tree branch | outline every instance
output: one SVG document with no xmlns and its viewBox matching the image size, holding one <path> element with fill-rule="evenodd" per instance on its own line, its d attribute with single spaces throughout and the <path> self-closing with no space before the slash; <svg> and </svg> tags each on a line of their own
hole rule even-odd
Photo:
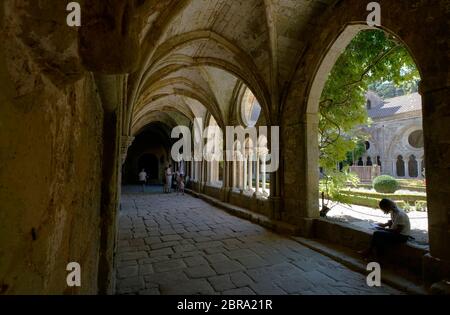
<svg viewBox="0 0 450 315">
<path fill-rule="evenodd" d="M 348 88 L 356 84 L 361 82 L 371 69 L 381 62 L 381 61 L 392 53 L 397 49 L 401 47 L 401 45 L 397 44 L 386 51 L 380 54 L 361 74 L 359 79 L 349 83 L 342 86 L 342 88 Z"/>
</svg>

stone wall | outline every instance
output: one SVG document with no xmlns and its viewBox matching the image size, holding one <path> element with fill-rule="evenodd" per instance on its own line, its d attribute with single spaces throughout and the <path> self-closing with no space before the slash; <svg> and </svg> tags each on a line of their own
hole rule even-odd
<svg viewBox="0 0 450 315">
<path fill-rule="evenodd" d="M 1 41 L 0 46 L 0 269 L 0 294 L 72 294 L 76 293 L 95 294 L 97 289 L 100 237 L 100 205 L 102 165 L 102 140 L 103 111 L 92 75 L 83 71 L 77 49 L 78 31 L 69 29 L 65 23 L 65 4 L 59 1 L 43 4 L 37 1 L 4 1 L 0 6 Z M 66 282 L 66 265 L 73 261 L 81 263 L 81 288 L 75 289 L 68 288 Z"/>
<path fill-rule="evenodd" d="M 411 133 L 423 129 L 421 112 L 413 112 L 395 116 L 391 118 L 375 120 L 370 127 L 360 128 L 369 134 L 370 149 L 362 156 L 362 160 L 366 166 L 368 156 L 375 166 L 377 163 L 377 157 L 380 157 L 382 170 L 382 174 L 390 175 L 399 178 L 410 178 L 423 179 L 422 170 L 424 155 L 424 149 L 412 147 L 408 140 Z M 408 167 L 409 159 L 413 154 L 416 160 L 418 176 L 415 177 L 408 173 Z M 399 154 L 403 157 L 405 172 L 405 176 L 398 176 L 396 164 Z"/>
</svg>

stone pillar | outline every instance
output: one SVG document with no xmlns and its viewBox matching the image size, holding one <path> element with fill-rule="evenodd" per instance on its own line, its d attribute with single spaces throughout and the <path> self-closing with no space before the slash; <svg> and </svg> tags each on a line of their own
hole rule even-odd
<svg viewBox="0 0 450 315">
<path fill-rule="evenodd" d="M 121 156 L 121 161 L 122 165 L 125 163 L 127 155 L 128 149 L 134 141 L 135 137 L 127 136 L 122 136 L 121 139 L 121 146 L 120 150 Z"/>
<path fill-rule="evenodd" d="M 259 153 L 257 153 L 256 160 L 256 194 L 259 194 L 260 182 L 259 184 L 260 176 L 260 158 Z"/>
<path fill-rule="evenodd" d="M 247 170 L 247 158 L 244 158 L 243 163 L 243 185 L 242 189 L 245 191 L 247 188 L 247 179 L 248 175 Z"/>
<path fill-rule="evenodd" d="M 319 117 L 317 112 L 313 112 L 304 114 L 298 117 L 298 121 L 284 126 L 282 129 L 281 157 L 279 170 L 270 173 L 270 199 L 274 205 L 274 218 L 280 220 L 294 224 L 298 227 L 298 234 L 305 237 L 309 237 L 313 236 L 313 220 L 319 217 L 319 170 L 318 159 L 319 155 L 318 132 Z M 278 209 L 275 207 L 278 203 Z"/>
<path fill-rule="evenodd" d="M 212 162 L 207 162 L 206 167 L 207 167 L 206 174 L 206 183 L 211 183 L 212 179 Z"/>
<path fill-rule="evenodd" d="M 250 154 L 248 160 L 248 188 L 250 191 L 253 187 L 252 185 L 253 169 L 253 156 L 254 155 Z"/>
<path fill-rule="evenodd" d="M 397 177 L 397 169 L 396 165 L 397 161 L 394 159 L 392 162 L 392 168 L 393 172 L 392 176 L 395 177 Z"/>
<path fill-rule="evenodd" d="M 403 157 L 403 169 L 405 170 L 405 174 L 404 178 L 410 178 L 409 173 L 409 171 L 408 158 Z"/>
<path fill-rule="evenodd" d="M 262 193 L 265 195 L 267 195 L 266 186 L 266 154 L 263 154 L 262 157 L 261 169 L 262 181 Z"/>
<path fill-rule="evenodd" d="M 206 160 L 202 160 L 204 161 L 200 162 L 200 192 L 204 192 L 204 188 L 206 184 L 207 180 L 207 166 L 208 162 Z"/>
<path fill-rule="evenodd" d="M 195 170 L 195 178 L 197 182 L 201 182 L 201 162 L 199 161 L 194 162 L 196 163 Z"/>
<path fill-rule="evenodd" d="M 232 165 L 230 165 L 230 162 L 225 160 L 223 163 L 223 176 L 222 181 L 221 196 L 221 200 L 224 202 L 228 202 L 228 197 L 230 189 L 231 179 Z M 217 166 L 218 172 L 220 169 L 220 162 L 217 162 Z M 220 177 L 219 175 L 219 179 L 220 181 Z"/>
<path fill-rule="evenodd" d="M 438 78 L 431 77 L 432 79 L 427 81 L 423 80 L 420 85 L 420 94 L 422 95 L 423 111 L 423 123 L 425 150 L 427 185 L 427 195 L 429 227 L 429 233 L 430 253 L 424 258 L 424 277 L 425 282 L 430 283 L 436 282 L 442 279 L 450 277 L 450 226 L 450 205 L 448 201 L 448 194 L 450 191 L 450 159 L 448 158 L 450 150 L 450 108 L 448 101 L 450 98 L 450 90 L 448 86 L 442 86 L 446 81 Z M 444 73 L 444 79 L 449 73 Z"/>
<path fill-rule="evenodd" d="M 237 186 L 236 183 L 236 169 L 237 167 L 236 163 L 237 163 L 235 158 L 233 162 L 233 166 L 232 181 L 232 188 L 235 188 Z"/>
<path fill-rule="evenodd" d="M 417 165 L 418 177 L 416 178 L 421 179 L 423 178 L 422 173 L 421 167 L 422 163 L 422 159 L 416 159 L 416 160 Z"/>
<path fill-rule="evenodd" d="M 243 183 L 244 165 L 242 160 L 239 160 L 238 164 L 239 168 L 238 184 L 238 188 L 241 190 L 243 190 Z"/>
</svg>

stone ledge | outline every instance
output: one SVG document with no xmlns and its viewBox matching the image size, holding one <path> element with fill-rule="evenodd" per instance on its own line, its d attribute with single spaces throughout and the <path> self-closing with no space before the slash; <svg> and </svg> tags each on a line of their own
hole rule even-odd
<svg viewBox="0 0 450 315">
<path fill-rule="evenodd" d="M 364 262 L 357 254 L 345 247 L 329 243 L 315 239 L 309 239 L 293 236 L 292 239 L 307 247 L 312 249 L 335 260 L 352 270 L 367 275 L 367 269 L 366 271 L 367 262 Z M 382 268 L 381 278 L 383 282 L 393 287 L 409 294 L 424 295 L 430 293 L 420 284 L 420 279 L 415 278 L 414 275 L 409 274 L 408 271 L 395 268 L 395 271 L 388 267 Z"/>
<path fill-rule="evenodd" d="M 373 231 L 369 231 L 341 222 L 335 222 L 324 219 L 316 219 L 314 222 L 314 238 L 315 238 L 353 250 L 361 250 L 365 248 L 369 245 Z M 406 244 L 401 244 L 386 252 L 386 257 L 391 257 L 389 262 L 399 266 L 403 266 L 414 272 L 416 274 L 422 276 L 423 270 L 423 257 L 428 251 L 426 247 L 413 244 L 409 242 Z"/>
<path fill-rule="evenodd" d="M 217 199 L 204 194 L 196 192 L 190 189 L 186 189 L 186 192 L 198 198 L 200 198 L 211 204 L 224 210 L 235 216 L 248 220 L 269 229 L 281 234 L 288 235 L 299 235 L 299 227 L 283 222 L 271 219 L 266 216 L 259 214 L 253 212 L 240 207 L 229 204 L 221 201 Z"/>
</svg>

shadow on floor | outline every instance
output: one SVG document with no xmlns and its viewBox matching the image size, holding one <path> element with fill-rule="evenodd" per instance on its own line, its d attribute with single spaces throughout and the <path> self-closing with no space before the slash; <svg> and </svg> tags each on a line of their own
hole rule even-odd
<svg viewBox="0 0 450 315">
<path fill-rule="evenodd" d="M 129 194 L 162 194 L 163 192 L 163 186 L 161 185 L 147 185 L 145 186 L 145 190 L 143 193 L 142 186 L 138 185 L 134 185 L 130 186 L 131 185 L 125 185 L 127 186 L 122 186 L 122 193 Z"/>
</svg>

